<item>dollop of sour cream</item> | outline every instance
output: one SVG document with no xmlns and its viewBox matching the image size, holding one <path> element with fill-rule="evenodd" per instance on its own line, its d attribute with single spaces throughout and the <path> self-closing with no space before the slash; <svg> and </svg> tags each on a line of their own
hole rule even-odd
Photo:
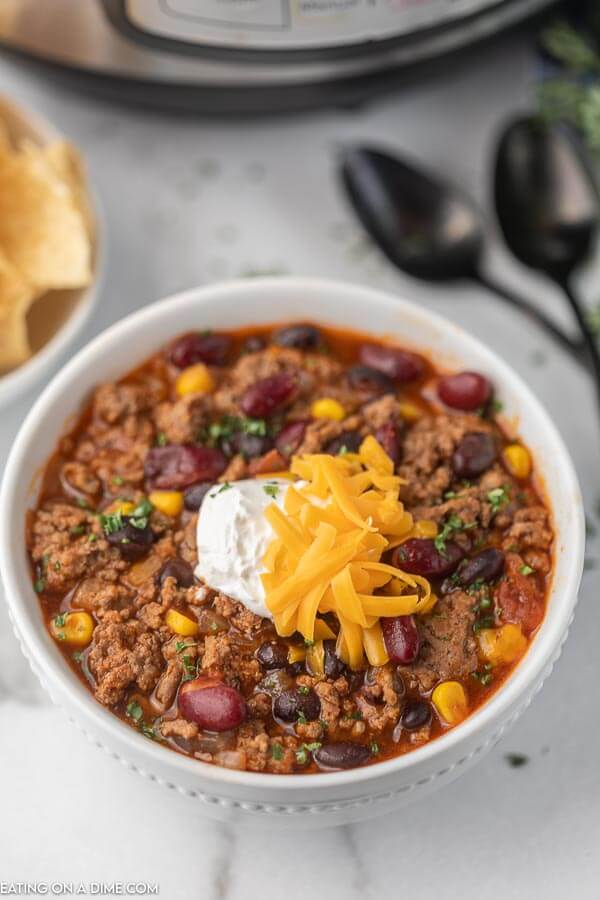
<svg viewBox="0 0 600 900">
<path fill-rule="evenodd" d="M 274 502 L 282 509 L 290 482 L 282 479 L 248 479 L 214 487 L 207 493 L 200 508 L 197 527 L 197 541 L 198 563 L 195 570 L 195 575 L 209 586 L 240 602 L 259 617 L 273 618 L 265 604 L 265 592 L 259 575 L 265 571 L 262 561 L 268 547 L 275 535 L 264 515 L 265 509 Z"/>
</svg>

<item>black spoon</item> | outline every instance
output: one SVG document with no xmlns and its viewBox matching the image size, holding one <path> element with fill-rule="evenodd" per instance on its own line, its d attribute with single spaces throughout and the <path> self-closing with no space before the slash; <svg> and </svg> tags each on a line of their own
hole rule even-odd
<svg viewBox="0 0 600 900">
<path fill-rule="evenodd" d="M 588 325 L 583 308 L 572 286 L 571 279 L 574 271 L 590 253 L 599 226 L 599 198 L 591 167 L 572 131 L 565 126 L 546 124 L 533 117 L 523 117 L 510 123 L 501 136 L 496 155 L 494 186 L 496 208 L 500 225 L 507 244 L 515 256 L 527 266 L 545 273 L 563 289 L 579 326 L 593 371 L 600 405 L 600 357 L 594 336 Z"/>
<path fill-rule="evenodd" d="M 412 276 L 429 281 L 439 281 L 462 278 L 477 282 L 523 312 L 580 362 L 585 363 L 577 345 L 541 311 L 495 282 L 481 271 L 481 261 L 484 239 L 481 216 L 469 199 L 453 187 L 398 158 L 368 147 L 358 147 L 345 152 L 342 164 L 343 181 L 362 224 L 393 264 Z"/>
</svg>

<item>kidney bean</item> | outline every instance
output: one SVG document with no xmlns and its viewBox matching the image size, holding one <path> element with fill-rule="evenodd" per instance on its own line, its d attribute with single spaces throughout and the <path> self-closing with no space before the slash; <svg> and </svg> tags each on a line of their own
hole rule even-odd
<svg viewBox="0 0 600 900">
<path fill-rule="evenodd" d="M 432 539 L 425 539 L 413 538 L 406 541 L 394 550 L 392 556 L 393 564 L 409 573 L 429 577 L 443 577 L 452 573 L 464 557 L 464 552 L 459 545 L 452 541 L 446 541 L 444 555 L 438 551 Z"/>
<path fill-rule="evenodd" d="M 323 344 L 321 332 L 314 326 L 307 324 L 298 324 L 279 329 L 273 336 L 273 342 L 279 346 L 304 350 L 309 350 L 316 349 Z"/>
<path fill-rule="evenodd" d="M 296 389 L 296 379 L 288 372 L 281 373 L 262 379 L 249 386 L 242 396 L 239 402 L 240 408 L 245 415 L 256 418 L 266 418 L 290 401 Z"/>
<path fill-rule="evenodd" d="M 124 518 L 125 523 L 122 528 L 106 536 L 107 541 L 113 546 L 117 547 L 124 559 L 128 561 L 135 561 L 147 554 L 154 541 L 154 535 L 149 525 L 141 529 L 134 526 L 131 522 Z"/>
<path fill-rule="evenodd" d="M 243 722 L 247 715 L 247 708 L 243 697 L 238 691 L 214 678 L 203 676 L 186 682 L 180 688 L 178 698 L 178 705 L 181 715 L 189 721 L 197 723 L 201 728 L 215 732 L 221 732 L 236 728 Z"/>
<path fill-rule="evenodd" d="M 486 377 L 477 373 L 468 371 L 452 375 L 444 376 L 439 379 L 437 391 L 440 398 L 448 407 L 465 411 L 474 411 L 485 406 L 491 397 L 492 391 L 492 385 Z"/>
<path fill-rule="evenodd" d="M 376 429 L 374 436 L 395 465 L 399 464 L 401 456 L 401 438 L 400 429 L 397 423 L 392 420 L 390 420 Z"/>
<path fill-rule="evenodd" d="M 280 643 L 270 642 L 263 642 L 256 652 L 256 658 L 264 669 L 269 670 L 281 669 L 287 667 L 287 650 L 286 646 Z"/>
<path fill-rule="evenodd" d="M 241 349 L 242 353 L 253 353 L 258 352 L 264 349 L 266 345 L 266 342 L 264 338 L 258 335 L 250 335 L 244 342 Z"/>
<path fill-rule="evenodd" d="M 299 716 L 311 721 L 318 719 L 321 709 L 319 697 L 311 688 L 305 694 L 297 688 L 292 690 L 284 691 L 276 696 L 273 701 L 273 714 L 275 718 L 287 723 L 294 723 L 298 721 Z"/>
<path fill-rule="evenodd" d="M 168 560 L 162 568 L 159 579 L 161 586 L 168 577 L 174 578 L 178 586 L 186 588 L 194 584 L 194 576 L 192 568 L 186 561 L 177 557 L 175 557 Z"/>
<path fill-rule="evenodd" d="M 467 586 L 478 580 L 486 582 L 492 581 L 500 576 L 504 569 L 505 556 L 503 552 L 495 548 L 488 548 L 470 559 L 463 561 L 457 571 L 455 577 L 458 582 L 463 586 Z"/>
<path fill-rule="evenodd" d="M 283 427 L 276 437 L 275 442 L 276 449 L 285 457 L 291 457 L 303 441 L 306 430 L 309 420 L 299 420 L 290 422 Z"/>
<path fill-rule="evenodd" d="M 347 380 L 351 387 L 355 390 L 374 395 L 380 395 L 395 392 L 395 387 L 394 382 L 384 373 L 374 368 L 361 365 L 355 365 L 350 368 L 347 373 Z"/>
<path fill-rule="evenodd" d="M 324 641 L 324 672 L 327 677 L 334 680 L 344 675 L 347 669 L 346 664 L 336 655 L 336 642 L 332 640 Z"/>
<path fill-rule="evenodd" d="M 151 448 L 145 458 L 145 474 L 155 488 L 179 490 L 201 481 L 214 481 L 226 469 L 227 461 L 223 453 L 215 448 L 203 447 L 192 445 L 172 445 Z"/>
<path fill-rule="evenodd" d="M 175 341 L 171 348 L 170 355 L 171 362 L 177 367 L 181 369 L 200 362 L 210 365 L 220 366 L 225 364 L 231 344 L 231 340 L 227 335 L 214 333 L 199 333 L 193 332 L 182 336 Z"/>
<path fill-rule="evenodd" d="M 457 477 L 467 479 L 475 478 L 484 472 L 493 464 L 497 457 L 497 449 L 495 441 L 491 434 L 484 432 L 468 432 L 462 439 L 454 451 L 451 462 L 453 471 Z"/>
<path fill-rule="evenodd" d="M 412 663 L 417 657 L 420 647 L 420 640 L 414 617 L 411 615 L 380 618 L 380 621 L 386 650 L 392 662 L 406 665 Z"/>
<path fill-rule="evenodd" d="M 405 705 L 400 718 L 400 723 L 402 727 L 408 730 L 416 730 L 423 727 L 428 724 L 431 720 L 432 715 L 429 703 L 419 700 L 412 700 Z"/>
<path fill-rule="evenodd" d="M 360 362 L 367 366 L 380 371 L 397 383 L 402 384 L 416 380 L 424 374 L 425 368 L 422 358 L 416 354 L 393 347 L 375 344 L 364 344 L 360 347 L 359 354 Z"/>
<path fill-rule="evenodd" d="M 337 455 L 343 450 L 354 453 L 358 452 L 363 439 L 357 431 L 345 431 L 325 445 L 324 452 L 333 455 Z"/>
<path fill-rule="evenodd" d="M 206 495 L 213 485 L 212 481 L 205 481 L 191 486 L 184 491 L 184 505 L 186 510 L 195 512 L 198 511 Z"/>
<path fill-rule="evenodd" d="M 348 741 L 325 743 L 315 752 L 313 757 L 321 769 L 328 770 L 334 770 L 347 769 L 359 766 L 370 760 L 371 752 L 368 746 Z"/>
</svg>

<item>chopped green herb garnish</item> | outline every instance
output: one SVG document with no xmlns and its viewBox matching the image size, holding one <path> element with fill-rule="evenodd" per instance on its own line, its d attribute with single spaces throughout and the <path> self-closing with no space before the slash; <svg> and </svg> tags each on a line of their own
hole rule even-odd
<svg viewBox="0 0 600 900">
<path fill-rule="evenodd" d="M 297 689 L 299 693 L 305 696 L 309 695 L 310 693 L 310 688 L 304 685 L 300 685 Z"/>
<path fill-rule="evenodd" d="M 79 496 L 76 500 L 77 505 L 81 508 L 84 509 L 89 509 L 89 504 L 87 500 Z"/>
<path fill-rule="evenodd" d="M 308 648 L 313 647 L 315 642 L 313 641 L 315 640 L 306 639 L 305 637 L 304 641 L 304 645 Z"/>
<path fill-rule="evenodd" d="M 476 633 L 483 629 L 493 628 L 495 624 L 495 617 L 492 615 L 488 615 L 480 618 L 475 621 L 473 625 L 473 631 Z"/>
<path fill-rule="evenodd" d="M 78 536 L 84 534 L 86 529 L 84 524 L 76 526 L 70 528 L 69 532 L 71 535 Z"/>
<path fill-rule="evenodd" d="M 338 455 L 341 456 L 348 455 L 349 451 L 348 447 L 344 444 L 339 448 L 338 453 Z"/>
<path fill-rule="evenodd" d="M 443 499 L 447 501 L 448 500 L 454 499 L 458 497 L 458 493 L 455 491 L 452 490 L 445 492 L 443 496 Z"/>
<path fill-rule="evenodd" d="M 487 494 L 487 498 L 494 514 L 510 501 L 509 492 L 508 487 L 504 486 L 490 490 Z"/>
<path fill-rule="evenodd" d="M 146 528 L 153 509 L 152 503 L 146 498 L 140 501 L 131 514 L 129 518 L 129 523 L 134 527 L 141 530 Z"/>
<path fill-rule="evenodd" d="M 377 742 L 373 741 L 372 743 L 371 741 L 370 748 L 372 755 L 376 755 L 381 751 Z"/>
<path fill-rule="evenodd" d="M 156 437 L 156 445 L 162 447 L 167 445 L 168 441 L 166 434 L 163 432 L 159 432 Z"/>
<path fill-rule="evenodd" d="M 208 428 L 207 437 L 208 441 L 213 444 L 223 440 L 227 440 L 237 433 L 242 433 L 264 437 L 268 434 L 269 428 L 267 422 L 263 419 L 233 416 L 224 416 L 217 422 L 212 423 Z"/>
<path fill-rule="evenodd" d="M 519 753 L 505 753 L 505 758 L 508 763 L 511 767 L 516 768 L 521 767 L 525 765 L 529 762 L 529 758 L 527 755 Z"/>
<path fill-rule="evenodd" d="M 117 486 L 121 486 L 124 482 L 124 480 L 122 476 L 114 476 L 111 480 L 113 484 Z"/>
<path fill-rule="evenodd" d="M 40 593 L 44 591 L 45 587 L 45 579 L 40 577 L 41 578 L 36 579 L 33 586 L 36 593 Z"/>
<path fill-rule="evenodd" d="M 153 724 L 142 722 L 140 728 L 141 733 L 148 738 L 154 740 L 157 738 L 156 732 Z"/>
<path fill-rule="evenodd" d="M 73 660 L 79 663 L 83 660 L 83 652 L 79 650 L 73 652 L 72 656 Z"/>
<path fill-rule="evenodd" d="M 124 523 L 122 515 L 119 511 L 115 513 L 105 514 L 100 514 L 99 518 L 101 527 L 106 535 L 110 535 L 119 531 L 124 527 Z"/>
<path fill-rule="evenodd" d="M 477 671 L 471 673 L 471 676 L 476 680 L 483 686 L 487 686 L 492 683 L 493 679 L 492 667 L 491 664 L 485 664 L 481 670 Z"/>
<path fill-rule="evenodd" d="M 176 641 L 175 648 L 177 654 L 181 653 L 185 649 L 195 646 L 196 642 L 194 641 L 189 642 L 183 641 Z"/>
<path fill-rule="evenodd" d="M 278 495 L 280 490 L 279 485 L 272 483 L 268 483 L 263 485 L 263 490 L 266 495 L 272 498 L 276 498 Z"/>
<path fill-rule="evenodd" d="M 493 414 L 497 414 L 501 412 L 504 407 L 503 403 L 499 400 L 493 399 L 490 404 L 490 410 Z"/>
<path fill-rule="evenodd" d="M 535 570 L 530 566 L 526 564 L 523 564 L 520 568 L 519 570 L 521 575 L 528 576 L 532 574 L 533 574 Z"/>
<path fill-rule="evenodd" d="M 476 522 L 466 524 L 460 516 L 451 513 L 446 519 L 440 532 L 434 539 L 434 546 L 441 555 L 445 555 L 446 547 L 446 542 L 453 534 L 471 529 L 476 526 Z"/>
<path fill-rule="evenodd" d="M 65 612 L 54 616 L 53 621 L 54 625 L 59 628 L 63 627 L 66 623 L 68 614 L 69 613 Z"/>
<path fill-rule="evenodd" d="M 127 715 L 135 721 L 139 723 L 143 717 L 143 712 L 142 708 L 138 702 L 134 700 L 129 703 L 126 708 Z"/>
<path fill-rule="evenodd" d="M 284 753 L 284 749 L 282 745 L 278 743 L 273 743 L 271 746 L 271 756 L 273 760 L 279 761 L 283 759 Z"/>
<path fill-rule="evenodd" d="M 182 657 L 182 662 L 185 674 L 183 680 L 187 681 L 191 680 L 196 677 L 198 669 L 198 659 L 194 660 L 187 654 Z"/>
<path fill-rule="evenodd" d="M 209 495 L 211 499 L 224 492 L 228 490 L 232 487 L 231 483 L 227 482 L 224 482 L 219 488 L 218 490 L 213 493 Z"/>
<path fill-rule="evenodd" d="M 316 752 L 323 745 L 319 742 L 303 743 L 296 752 L 296 759 L 299 765 L 305 765 L 308 760 L 308 754 Z"/>
<path fill-rule="evenodd" d="M 307 724 L 308 721 L 305 715 L 301 710 L 297 715 L 297 723 L 303 725 Z"/>
<path fill-rule="evenodd" d="M 53 566 L 54 571 L 59 572 L 61 569 L 61 563 L 58 561 L 56 561 Z"/>
<path fill-rule="evenodd" d="M 88 536 L 88 542 L 93 542 L 97 541 L 98 537 L 96 534 L 92 533 Z"/>
</svg>

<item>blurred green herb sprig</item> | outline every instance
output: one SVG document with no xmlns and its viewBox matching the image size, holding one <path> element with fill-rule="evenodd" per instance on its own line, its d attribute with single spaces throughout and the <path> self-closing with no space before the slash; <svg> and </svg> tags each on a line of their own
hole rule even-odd
<svg viewBox="0 0 600 900">
<path fill-rule="evenodd" d="M 541 45 L 548 55 L 555 61 L 559 68 L 556 76 L 546 78 L 538 87 L 539 112 L 544 118 L 551 121 L 568 121 L 580 130 L 591 152 L 600 158 L 600 47 L 590 26 L 579 28 L 564 19 L 550 25 L 541 33 Z"/>
</svg>

